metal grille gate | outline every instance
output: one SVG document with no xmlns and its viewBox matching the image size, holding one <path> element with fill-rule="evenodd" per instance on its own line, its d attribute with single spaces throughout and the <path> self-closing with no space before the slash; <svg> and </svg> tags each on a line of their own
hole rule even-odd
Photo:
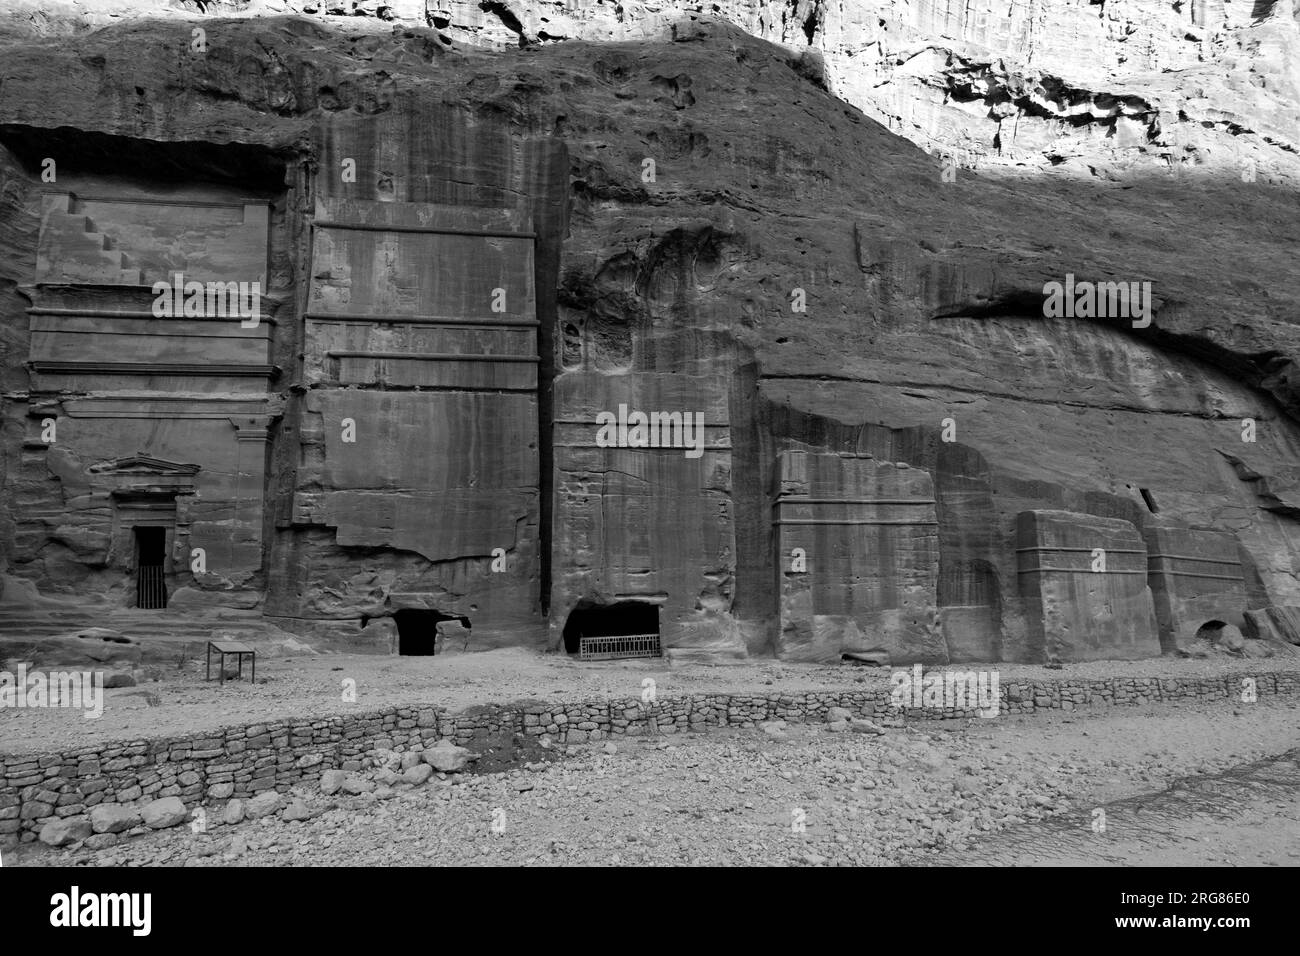
<svg viewBox="0 0 1300 956">
<path fill-rule="evenodd" d="M 661 657 L 660 634 L 649 634 L 608 636 L 581 636 L 579 644 L 579 660 L 597 660 L 635 658 L 654 658 Z"/>
<path fill-rule="evenodd" d="M 167 599 L 163 565 L 139 565 L 137 571 L 137 607 L 144 609 L 161 609 L 166 607 Z"/>
</svg>

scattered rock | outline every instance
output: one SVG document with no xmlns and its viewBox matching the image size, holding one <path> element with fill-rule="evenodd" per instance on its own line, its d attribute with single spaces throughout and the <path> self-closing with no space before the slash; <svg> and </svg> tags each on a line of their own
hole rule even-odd
<svg viewBox="0 0 1300 956">
<path fill-rule="evenodd" d="M 113 688 L 132 687 L 136 686 L 137 682 L 133 675 L 128 672 L 111 672 L 106 675 L 104 679 L 104 688 Z"/>
<path fill-rule="evenodd" d="M 90 812 L 90 820 L 94 833 L 119 833 L 137 826 L 141 823 L 141 815 L 136 809 L 118 804 L 101 804 L 92 808 Z"/>
<path fill-rule="evenodd" d="M 864 718 L 851 718 L 849 722 L 849 729 L 855 732 L 882 735 L 886 733 L 885 729 L 874 722 Z"/>
<path fill-rule="evenodd" d="M 347 775 L 342 783 L 341 788 L 344 792 L 353 795 L 358 795 L 373 792 L 376 788 L 376 784 L 371 780 L 355 775 Z"/>
<path fill-rule="evenodd" d="M 116 833 L 105 833 L 93 834 L 84 840 L 83 845 L 86 849 L 95 850 L 99 850 L 107 848 L 116 844 L 120 838 Z"/>
<path fill-rule="evenodd" d="M 142 817 L 145 824 L 152 829 L 163 829 L 172 827 L 186 821 L 189 817 L 189 813 L 181 799 L 177 797 L 166 797 L 152 801 L 143 808 Z"/>
<path fill-rule="evenodd" d="M 448 740 L 441 740 L 433 747 L 425 750 L 422 755 L 425 762 L 438 771 L 450 773 L 461 771 L 475 758 L 474 754 L 466 748 L 455 745 Z"/>
<path fill-rule="evenodd" d="M 312 819 L 315 815 L 311 809 L 300 799 L 294 799 L 283 812 L 282 819 L 287 822 L 304 821 Z"/>
<path fill-rule="evenodd" d="M 222 818 L 224 823 L 230 825 L 236 825 L 243 821 L 245 817 L 245 804 L 243 800 L 237 798 L 229 801 L 224 809 Z"/>
<path fill-rule="evenodd" d="M 332 769 L 324 771 L 321 777 L 320 786 L 323 793 L 327 795 L 332 795 L 337 793 L 342 787 L 347 777 L 347 773 L 342 770 Z"/>
<path fill-rule="evenodd" d="M 72 843 L 85 840 L 92 835 L 92 824 L 88 817 L 80 816 L 75 816 L 51 820 L 44 825 L 39 834 L 39 841 L 49 846 L 56 847 L 65 846 Z"/>
<path fill-rule="evenodd" d="M 609 742 L 604 745 L 603 750 L 607 755 L 616 755 L 618 751 L 618 747 L 614 742 Z"/>
<path fill-rule="evenodd" d="M 284 799 L 277 791 L 269 790 L 261 793 L 249 800 L 245 808 L 247 818 L 256 820 L 278 812 L 284 806 Z"/>
<path fill-rule="evenodd" d="M 1239 653 L 1245 648 L 1245 639 L 1241 631 L 1233 625 L 1227 623 L 1218 631 L 1215 642 L 1218 646 L 1232 653 Z"/>
<path fill-rule="evenodd" d="M 414 786 L 419 786 L 427 782 L 434 772 L 434 768 L 427 764 L 421 763 L 407 768 L 402 775 L 403 781 Z"/>
</svg>

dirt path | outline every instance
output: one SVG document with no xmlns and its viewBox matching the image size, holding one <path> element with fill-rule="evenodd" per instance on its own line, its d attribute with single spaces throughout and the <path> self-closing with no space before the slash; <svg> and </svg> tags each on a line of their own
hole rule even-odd
<svg viewBox="0 0 1300 956">
<path fill-rule="evenodd" d="M 886 729 L 883 734 L 831 733 L 825 725 L 796 725 L 570 747 L 565 759 L 491 775 L 454 774 L 413 789 L 396 788 L 387 796 L 325 797 L 314 783 L 294 793 L 318 816 L 304 823 L 266 819 L 196 834 L 182 827 L 135 838 L 100 852 L 23 847 L 5 865 L 73 863 L 108 865 L 426 865 L 430 864 L 751 865 L 882 865 L 945 862 L 997 865 L 1078 861 L 1091 863 L 1284 864 L 1300 863 L 1295 750 L 1300 742 L 1300 703 L 1272 700 L 1252 704 L 1163 705 Z M 1107 834 L 1092 833 L 1092 809 L 1107 811 Z M 1290 751 L 1287 760 L 1214 775 Z M 1185 777 L 1170 797 L 1150 798 Z"/>
<path fill-rule="evenodd" d="M 1066 814 L 1048 821 L 1018 826 L 979 842 L 969 851 L 939 855 L 930 862 L 940 865 L 992 866 L 1007 865 L 1061 866 L 1066 865 L 1146 866 L 1247 865 L 1300 866 L 1300 752 L 1299 748 L 1282 755 L 1251 762 L 1211 776 L 1183 778 L 1164 791 L 1115 801 L 1081 814 Z"/>
<path fill-rule="evenodd" d="M 565 656 L 511 649 L 434 657 L 331 655 L 269 659 L 257 662 L 257 684 L 205 682 L 202 659 L 178 667 L 147 666 L 139 670 L 139 686 L 106 690 L 103 717 L 89 721 L 76 709 L 5 709 L 0 712 L 0 752 L 51 751 L 107 739 L 137 739 L 162 735 L 181 735 L 225 726 L 296 717 L 318 717 L 403 704 L 437 705 L 455 712 L 474 705 L 528 699 L 639 698 L 644 678 L 653 678 L 662 696 L 719 692 L 793 692 L 863 686 L 886 690 L 892 669 L 848 665 L 826 666 L 790 664 L 761 659 L 737 664 L 670 663 L 660 660 L 582 663 Z M 1133 677 L 1188 677 L 1297 668 L 1295 657 L 1266 660 L 1158 658 L 1153 660 L 1075 664 L 1053 670 L 1030 665 L 997 665 L 1002 684 L 1012 679 L 1108 678 L 1118 672 Z M 342 681 L 355 681 L 356 703 L 343 701 Z"/>
</svg>

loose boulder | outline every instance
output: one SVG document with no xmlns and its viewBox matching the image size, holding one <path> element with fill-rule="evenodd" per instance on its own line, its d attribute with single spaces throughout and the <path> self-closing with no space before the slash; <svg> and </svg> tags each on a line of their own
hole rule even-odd
<svg viewBox="0 0 1300 956">
<path fill-rule="evenodd" d="M 425 762 L 439 772 L 451 773 L 463 770 L 469 763 L 475 759 L 475 755 L 466 748 L 455 745 L 448 740 L 441 740 L 433 747 L 425 750 L 422 755 Z"/>
<path fill-rule="evenodd" d="M 1231 653 L 1238 654 L 1242 652 L 1245 646 L 1245 640 L 1241 631 L 1233 625 L 1227 624 L 1218 631 L 1215 642 L 1218 646 Z"/>
<path fill-rule="evenodd" d="M 144 824 L 153 829 L 162 829 L 172 827 L 184 822 L 188 819 L 189 814 L 183 802 L 177 797 L 167 797 L 152 801 L 143 808 L 142 813 Z"/>
<path fill-rule="evenodd" d="M 352 775 L 348 775 L 343 782 L 341 788 L 346 793 L 352 795 L 358 795 L 375 791 L 376 785 L 373 781 L 361 776 Z"/>
<path fill-rule="evenodd" d="M 402 780 L 407 783 L 416 786 L 424 784 L 434 774 L 434 768 L 427 764 L 420 764 L 409 768 L 402 775 Z"/>
<path fill-rule="evenodd" d="M 320 786 L 323 793 L 327 795 L 332 795 L 338 792 L 342 788 L 347 776 L 346 771 L 335 769 L 323 771 L 321 779 Z"/>
<path fill-rule="evenodd" d="M 284 805 L 284 798 L 273 789 L 259 794 L 248 801 L 245 811 L 247 817 L 254 820 L 277 813 Z"/>
<path fill-rule="evenodd" d="M 48 846 L 59 847 L 84 840 L 92 835 L 92 825 L 88 817 L 67 817 L 49 821 L 42 828 L 39 834 L 39 840 Z"/>
<path fill-rule="evenodd" d="M 119 833 L 140 825 L 142 821 L 141 814 L 136 809 L 118 804 L 101 804 L 92 808 L 89 815 L 92 828 L 94 833 Z"/>
<path fill-rule="evenodd" d="M 282 815 L 282 819 L 287 822 L 302 821 L 310 820 L 314 815 L 311 809 L 300 799 L 294 799 L 284 811 Z"/>
</svg>

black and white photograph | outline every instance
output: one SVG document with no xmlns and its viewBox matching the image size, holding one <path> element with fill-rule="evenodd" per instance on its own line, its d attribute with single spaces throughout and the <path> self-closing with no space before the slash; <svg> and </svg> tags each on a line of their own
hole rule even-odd
<svg viewBox="0 0 1300 956">
<path fill-rule="evenodd" d="M 318 906 L 330 872 L 410 885 L 405 868 L 776 869 L 785 895 L 820 878 L 801 869 L 893 870 L 854 877 L 884 917 L 911 886 L 1038 909 L 1071 893 L 1038 868 L 1099 872 L 1079 910 L 1107 938 L 1169 939 L 1168 928 L 1239 946 L 1265 923 L 1241 871 L 1300 866 L 1300 1 L 1272 0 L 0 0 L 0 887 L 44 887 L 26 922 L 128 940 L 185 914 L 158 895 L 192 885 L 240 907 L 246 891 Z M 153 892 L 115 894 L 113 876 L 129 873 Z M 969 868 L 1005 868 L 1014 891 Z"/>
</svg>

